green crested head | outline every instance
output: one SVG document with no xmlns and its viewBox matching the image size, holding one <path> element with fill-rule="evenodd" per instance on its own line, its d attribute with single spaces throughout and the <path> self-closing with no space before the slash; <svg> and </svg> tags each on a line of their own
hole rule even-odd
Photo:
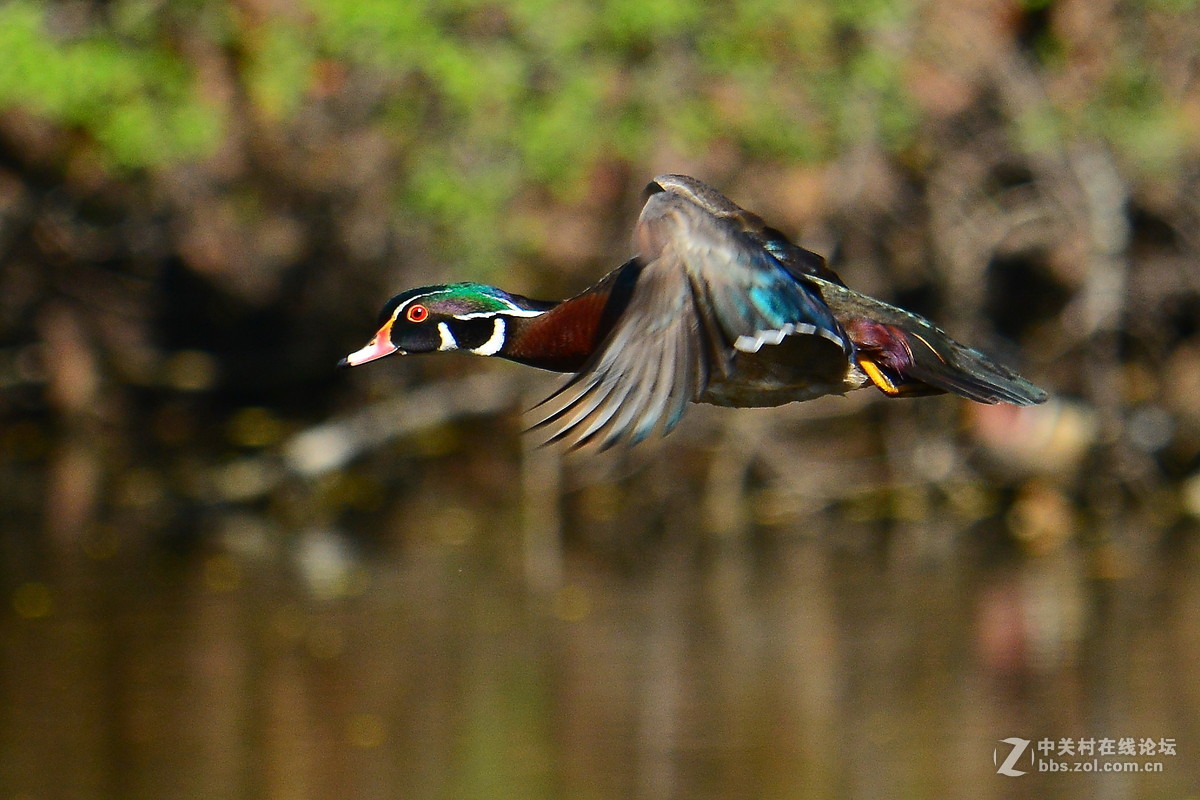
<svg viewBox="0 0 1200 800">
<path fill-rule="evenodd" d="M 512 319 L 537 316 L 555 305 L 511 294 L 492 286 L 476 283 L 464 282 L 422 287 L 406 291 L 390 299 L 384 306 L 379 317 L 379 330 L 367 346 L 343 359 L 341 366 L 354 366 L 381 358 L 392 353 L 411 354 L 462 349 L 480 355 L 495 355 L 503 351 Z"/>
<path fill-rule="evenodd" d="M 470 318 L 498 313 L 528 315 L 531 311 L 528 299 L 510 294 L 493 286 L 470 282 L 462 282 L 452 284 L 421 287 L 403 292 L 390 299 L 380 312 L 379 325 L 395 317 L 398 311 L 406 315 L 413 305 L 419 305 L 438 317 Z M 544 304 L 535 304 L 540 313 Z"/>
</svg>

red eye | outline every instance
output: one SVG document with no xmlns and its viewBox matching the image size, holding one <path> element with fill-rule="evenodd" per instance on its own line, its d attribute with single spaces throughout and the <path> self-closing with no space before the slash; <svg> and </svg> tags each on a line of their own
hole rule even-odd
<svg viewBox="0 0 1200 800">
<path fill-rule="evenodd" d="M 426 307 L 422 305 L 413 305 L 408 310 L 406 314 L 407 320 L 414 323 L 419 323 L 425 320 L 429 313 Z"/>
</svg>

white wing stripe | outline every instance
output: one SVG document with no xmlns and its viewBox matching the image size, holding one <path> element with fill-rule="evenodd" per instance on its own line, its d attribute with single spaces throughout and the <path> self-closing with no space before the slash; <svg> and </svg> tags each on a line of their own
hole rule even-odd
<svg viewBox="0 0 1200 800">
<path fill-rule="evenodd" d="M 764 344 L 778 345 L 788 336 L 793 334 L 812 335 L 819 335 L 832 341 L 840 346 L 844 346 L 843 339 L 832 332 L 820 329 L 809 323 L 787 323 L 778 329 L 756 331 L 754 335 L 740 335 L 734 342 L 735 349 L 748 353 L 757 353 Z"/>
</svg>

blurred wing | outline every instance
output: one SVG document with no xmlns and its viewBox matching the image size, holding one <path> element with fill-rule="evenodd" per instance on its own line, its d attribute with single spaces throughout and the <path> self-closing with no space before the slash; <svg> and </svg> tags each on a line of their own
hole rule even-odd
<svg viewBox="0 0 1200 800">
<path fill-rule="evenodd" d="M 691 289 L 679 276 L 655 261 L 641 271 L 636 288 L 624 312 L 600 348 L 584 369 L 545 402 L 559 407 L 536 427 L 557 426 L 549 442 L 568 440 L 574 449 L 599 439 L 603 450 L 628 436 L 633 444 L 645 439 L 661 419 L 666 432 L 672 429 L 682 416 L 688 404 L 700 395 L 707 384 L 713 356 L 710 337 L 697 323 Z"/>
<path fill-rule="evenodd" d="M 706 184 L 690 176 L 674 174 L 665 174 L 656 177 L 646 188 L 646 198 L 659 191 L 673 193 L 690 200 L 714 216 L 729 220 L 758 245 L 762 247 L 786 269 L 799 279 L 809 276 L 814 276 L 837 284 L 844 285 L 839 276 L 828 266 L 824 257 L 794 244 L 780 231 L 766 224 L 764 220 L 756 214 L 742 208 L 725 196 Z"/>
<path fill-rule="evenodd" d="M 851 348 L 840 326 L 816 292 L 797 282 L 780 264 L 728 219 L 715 216 L 702 206 L 677 193 L 659 192 L 648 197 L 634 234 L 644 264 L 631 297 L 600 348 L 582 371 L 545 402 L 557 408 L 536 427 L 557 426 L 551 441 L 566 440 L 575 448 L 597 440 L 604 449 L 626 438 L 632 444 L 644 440 L 661 422 L 664 434 L 676 425 L 690 402 L 700 399 L 713 376 L 726 376 L 736 351 L 753 352 L 793 335 L 818 335 L 848 354 Z"/>
</svg>

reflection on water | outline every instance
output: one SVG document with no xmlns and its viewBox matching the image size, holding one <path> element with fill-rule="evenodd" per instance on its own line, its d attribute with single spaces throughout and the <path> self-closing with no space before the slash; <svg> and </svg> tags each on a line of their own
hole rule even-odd
<svg viewBox="0 0 1200 800">
<path fill-rule="evenodd" d="M 1195 552 L 1155 556 L 1121 580 L 1090 581 L 1069 552 L 1004 566 L 991 565 L 970 537 L 958 537 L 957 551 L 932 561 L 906 556 L 903 542 L 850 548 L 815 530 L 810 537 L 771 543 L 765 552 L 670 542 L 642 569 L 622 576 L 594 564 L 568 563 L 561 589 L 533 596 L 515 576 L 516 549 L 413 545 L 349 570 L 340 598 L 320 600 L 289 566 L 221 555 L 174 560 L 122 552 L 54 569 L 50 581 L 27 581 L 11 558 L 0 578 L 7 599 L 0 630 L 0 798 L 575 798 L 1188 797 L 1200 788 L 1200 575 Z M 1104 760 L 1162 761 L 1162 774 L 995 774 L 1012 738 L 1173 738 L 1178 755 Z"/>
</svg>

